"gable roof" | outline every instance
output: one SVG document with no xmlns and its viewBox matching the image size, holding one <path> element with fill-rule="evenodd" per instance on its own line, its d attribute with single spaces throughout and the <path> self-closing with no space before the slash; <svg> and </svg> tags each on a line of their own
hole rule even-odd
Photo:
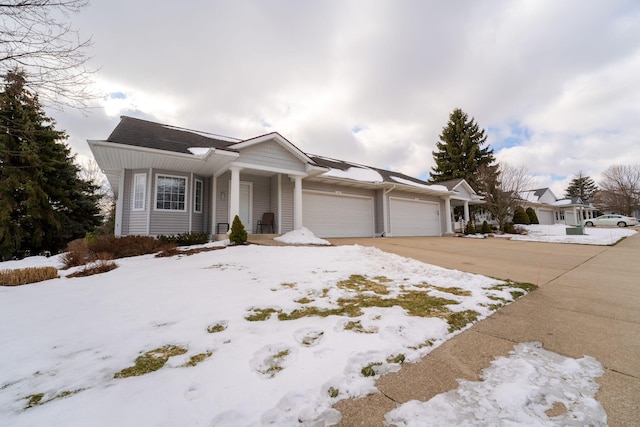
<svg viewBox="0 0 640 427">
<path fill-rule="evenodd" d="M 192 147 L 225 149 L 241 140 L 189 129 L 156 123 L 126 116 L 121 116 L 121 120 L 106 141 L 129 145 L 188 154 L 192 154 L 188 149 Z"/>
</svg>

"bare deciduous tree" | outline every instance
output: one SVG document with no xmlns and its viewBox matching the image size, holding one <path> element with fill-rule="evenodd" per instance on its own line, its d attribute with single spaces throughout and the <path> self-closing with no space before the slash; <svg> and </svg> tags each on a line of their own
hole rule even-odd
<svg viewBox="0 0 640 427">
<path fill-rule="evenodd" d="M 596 203 L 599 209 L 604 210 L 610 210 L 623 215 L 631 215 L 634 210 L 640 209 L 640 165 L 613 165 L 604 171 L 602 177 L 600 184 L 600 189 L 595 198 Z"/>
<path fill-rule="evenodd" d="M 532 177 L 526 167 L 515 167 L 506 163 L 500 163 L 497 168 L 484 166 L 480 167 L 478 171 L 479 193 L 483 196 L 486 203 L 483 207 L 492 214 L 498 223 L 498 227 L 502 230 L 505 223 L 512 214 L 516 206 L 521 203 L 521 192 L 531 189 L 532 181 Z"/>
<path fill-rule="evenodd" d="M 0 73 L 5 76 L 8 71 L 18 69 L 24 70 L 28 88 L 39 95 L 43 102 L 49 105 L 60 108 L 67 106 L 83 109 L 87 107 L 88 102 L 96 97 L 92 90 L 91 71 L 86 68 L 87 59 L 86 50 L 91 44 L 91 39 L 83 39 L 68 21 L 71 15 L 76 14 L 89 4 L 88 0 L 0 0 Z"/>
</svg>

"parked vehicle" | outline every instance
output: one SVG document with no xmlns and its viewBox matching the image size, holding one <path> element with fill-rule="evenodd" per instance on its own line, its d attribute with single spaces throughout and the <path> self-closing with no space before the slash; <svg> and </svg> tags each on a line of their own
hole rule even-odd
<svg viewBox="0 0 640 427">
<path fill-rule="evenodd" d="M 631 217 L 621 215 L 613 214 L 607 215 L 602 215 L 596 218 L 584 220 L 583 222 L 584 226 L 588 227 L 603 226 L 613 226 L 624 227 L 638 225 L 638 219 Z"/>
</svg>

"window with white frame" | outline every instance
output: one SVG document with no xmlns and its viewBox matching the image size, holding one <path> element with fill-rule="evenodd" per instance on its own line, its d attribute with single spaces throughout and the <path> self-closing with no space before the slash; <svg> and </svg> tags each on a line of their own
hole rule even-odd
<svg viewBox="0 0 640 427">
<path fill-rule="evenodd" d="M 194 212 L 197 213 L 201 213 L 202 211 L 203 195 L 203 181 L 199 180 L 195 180 L 194 189 Z"/>
<path fill-rule="evenodd" d="M 156 180 L 156 210 L 185 211 L 186 193 L 186 178 L 166 175 L 157 175 Z"/>
<path fill-rule="evenodd" d="M 142 173 L 142 174 L 134 174 L 133 197 L 133 205 L 132 209 L 135 211 L 143 210 L 145 209 L 146 189 L 146 174 Z"/>
</svg>

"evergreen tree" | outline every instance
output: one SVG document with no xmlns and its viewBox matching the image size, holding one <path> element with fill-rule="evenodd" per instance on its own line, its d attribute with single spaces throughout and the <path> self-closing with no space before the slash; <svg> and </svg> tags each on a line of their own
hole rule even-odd
<svg viewBox="0 0 640 427">
<path fill-rule="evenodd" d="M 486 137 L 484 129 L 480 129 L 474 118 L 469 119 L 468 115 L 460 109 L 455 109 L 450 115 L 448 124 L 444 127 L 440 136 L 440 141 L 436 143 L 437 150 L 433 154 L 436 166 L 432 168 L 431 181 L 438 182 L 459 178 L 464 178 L 477 192 L 478 188 L 477 170 L 482 164 L 490 168 L 495 161 L 492 149 L 486 146 Z"/>
<path fill-rule="evenodd" d="M 513 218 L 513 223 L 516 224 L 524 224 L 529 225 L 530 221 L 529 217 L 522 206 L 517 206 L 514 211 Z"/>
<path fill-rule="evenodd" d="M 579 197 L 584 203 L 590 203 L 594 194 L 598 189 L 594 181 L 588 176 L 583 175 L 581 170 L 572 180 L 569 185 L 565 191 L 565 198 Z"/>
<path fill-rule="evenodd" d="M 530 224 L 539 224 L 539 220 L 536 213 L 534 209 L 530 207 L 529 206 L 526 210 L 526 213 L 529 218 Z"/>
<path fill-rule="evenodd" d="M 54 121 L 45 115 L 37 96 L 26 89 L 25 74 L 16 69 L 7 73 L 0 96 L 0 258 L 8 258 L 27 250 L 36 253 L 43 250 L 58 251 L 69 241 L 83 236 L 100 224 L 98 197 L 95 193 L 96 188 L 89 182 L 78 179 L 79 167 L 75 164 L 69 148 L 63 141 L 67 138 L 65 132 L 54 129 Z"/>
<path fill-rule="evenodd" d="M 235 245 L 246 244 L 248 236 L 247 232 L 238 215 L 235 215 L 232 223 L 231 230 L 229 237 L 230 242 Z"/>
</svg>

